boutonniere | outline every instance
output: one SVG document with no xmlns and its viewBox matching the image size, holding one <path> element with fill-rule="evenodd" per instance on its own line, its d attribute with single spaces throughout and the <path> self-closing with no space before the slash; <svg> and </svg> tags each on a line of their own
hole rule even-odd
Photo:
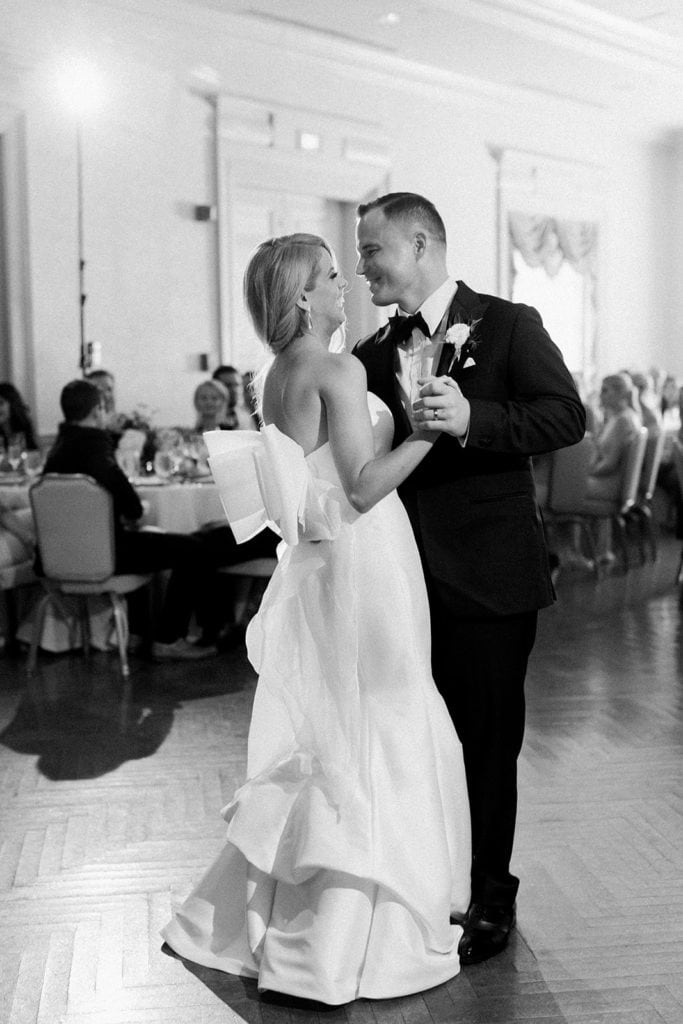
<svg viewBox="0 0 683 1024">
<path fill-rule="evenodd" d="M 466 366 L 472 366 L 477 365 L 470 356 L 480 339 L 474 333 L 482 317 L 464 322 L 453 323 L 447 330 L 445 336 L 445 343 L 453 345 L 454 355 L 448 368 L 449 373 L 454 365 L 459 363 L 464 356 L 468 355 Z"/>
</svg>

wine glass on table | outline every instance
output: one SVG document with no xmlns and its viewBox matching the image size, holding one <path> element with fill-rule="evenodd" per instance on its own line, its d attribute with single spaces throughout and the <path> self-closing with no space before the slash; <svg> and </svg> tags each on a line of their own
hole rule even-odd
<svg viewBox="0 0 683 1024">
<path fill-rule="evenodd" d="M 26 475 L 31 481 L 37 478 L 42 471 L 44 462 L 41 452 L 37 450 L 30 450 L 25 453 L 24 462 L 24 471 Z"/>
<path fill-rule="evenodd" d="M 26 454 L 26 447 L 24 435 L 21 433 L 17 433 L 10 436 L 7 448 L 7 460 L 11 468 L 12 472 L 17 473 L 22 464 Z"/>
<path fill-rule="evenodd" d="M 170 450 L 160 450 L 155 453 L 153 466 L 155 474 L 159 479 L 168 481 L 176 470 L 176 460 Z"/>
</svg>

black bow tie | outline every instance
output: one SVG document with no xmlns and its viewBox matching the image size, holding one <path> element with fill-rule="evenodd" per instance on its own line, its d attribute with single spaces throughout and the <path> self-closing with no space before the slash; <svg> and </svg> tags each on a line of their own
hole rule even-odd
<svg viewBox="0 0 683 1024">
<path fill-rule="evenodd" d="M 396 314 L 389 319 L 392 342 L 397 345 L 404 343 L 411 335 L 414 328 L 418 328 L 428 339 L 431 336 L 430 331 L 421 313 L 418 313 L 406 317 Z"/>
</svg>

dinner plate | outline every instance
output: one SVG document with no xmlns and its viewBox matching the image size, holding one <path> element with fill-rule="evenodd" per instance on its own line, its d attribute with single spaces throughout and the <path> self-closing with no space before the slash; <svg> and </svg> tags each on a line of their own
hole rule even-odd
<svg viewBox="0 0 683 1024">
<path fill-rule="evenodd" d="M 153 476 L 144 476 L 146 477 L 132 478 L 131 483 L 137 487 L 160 487 L 167 486 L 174 481 Z"/>
</svg>

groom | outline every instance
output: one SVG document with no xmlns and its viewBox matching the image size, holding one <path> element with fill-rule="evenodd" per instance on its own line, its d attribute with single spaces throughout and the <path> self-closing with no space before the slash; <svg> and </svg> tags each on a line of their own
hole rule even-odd
<svg viewBox="0 0 683 1024">
<path fill-rule="evenodd" d="M 477 293 L 448 275 L 445 226 L 433 203 L 414 193 L 393 193 L 358 207 L 358 275 L 365 277 L 375 306 L 399 305 L 396 317 L 353 349 L 366 368 L 369 389 L 383 399 L 394 415 L 396 446 L 417 426 L 442 433 L 432 451 L 399 491 L 410 517 L 423 561 L 431 609 L 433 673 L 463 745 L 472 823 L 472 893 L 459 950 L 462 963 L 476 963 L 504 950 L 515 921 L 515 901 L 519 880 L 509 872 L 517 807 L 516 767 L 524 732 L 524 685 L 527 663 L 535 638 L 538 610 L 554 601 L 540 514 L 536 503 L 530 456 L 577 443 L 585 433 L 585 413 L 569 372 L 534 308 Z"/>
</svg>

